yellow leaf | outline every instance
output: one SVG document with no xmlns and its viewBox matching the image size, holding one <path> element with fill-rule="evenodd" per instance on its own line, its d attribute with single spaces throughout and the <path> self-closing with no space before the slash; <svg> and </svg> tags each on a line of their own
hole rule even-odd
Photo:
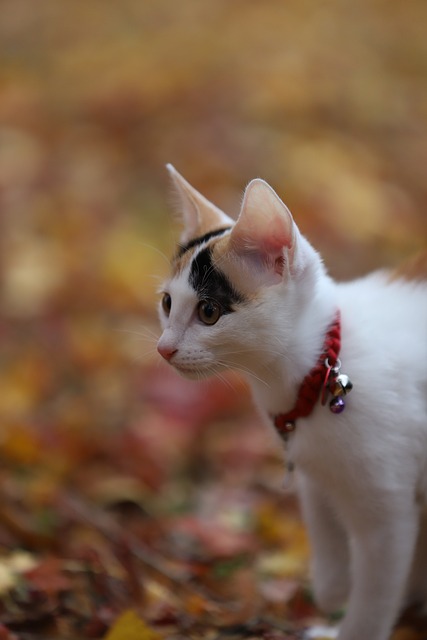
<svg viewBox="0 0 427 640">
<path fill-rule="evenodd" d="M 114 625 L 110 630 L 105 639 L 106 640 L 163 640 L 161 635 L 154 631 L 144 623 L 134 610 L 128 610 L 121 615 L 116 621 Z"/>
<path fill-rule="evenodd" d="M 266 552 L 259 555 L 256 565 L 259 572 L 264 575 L 280 577 L 292 577 L 299 578 L 306 575 L 307 569 L 307 554 L 292 550 Z"/>
</svg>

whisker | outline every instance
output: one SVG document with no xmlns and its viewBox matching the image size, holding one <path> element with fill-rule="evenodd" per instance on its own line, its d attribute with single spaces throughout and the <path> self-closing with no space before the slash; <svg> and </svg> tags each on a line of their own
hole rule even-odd
<svg viewBox="0 0 427 640">
<path fill-rule="evenodd" d="M 133 362 L 138 363 L 142 362 L 142 361 L 148 357 L 152 357 L 152 356 L 156 355 L 156 349 L 152 348 L 144 352 L 140 352 L 133 354 L 131 354 L 132 360 Z M 159 360 L 160 362 L 160 357 Z"/>
<path fill-rule="evenodd" d="M 157 274 L 149 274 L 149 277 L 154 280 L 158 282 L 159 283 L 159 287 L 164 281 L 164 276 Z"/>
<path fill-rule="evenodd" d="M 240 363 L 235 363 L 232 361 L 225 361 L 219 360 L 218 363 L 226 367 L 231 368 L 242 373 L 250 376 L 261 383 L 267 387 L 271 386 L 264 380 L 258 376 L 251 370 Z"/>
<path fill-rule="evenodd" d="M 159 336 L 152 330 L 145 326 L 141 326 L 140 331 L 124 328 L 116 328 L 115 332 L 126 334 L 127 339 L 124 339 L 125 344 L 124 348 L 128 351 L 135 349 L 135 353 L 130 353 L 131 361 L 138 362 L 138 363 L 149 357 L 156 355 L 156 347 Z M 141 352 L 139 348 L 134 346 L 137 343 L 146 343 L 149 348 Z"/>
<path fill-rule="evenodd" d="M 167 255 L 154 245 L 152 245 L 143 241 L 138 241 L 138 243 L 146 248 L 148 248 L 159 254 L 166 263 L 170 266 L 170 260 Z"/>
<path fill-rule="evenodd" d="M 136 331 L 128 329 L 120 328 L 122 329 L 116 329 L 117 332 L 124 333 L 134 336 L 140 337 L 141 339 L 157 341 L 159 337 L 155 332 L 147 328 L 143 328 L 146 333 L 142 333 L 141 331 Z"/>
<path fill-rule="evenodd" d="M 233 385 L 231 381 L 225 376 L 219 372 L 214 370 L 212 372 L 214 376 L 218 378 L 222 383 L 236 393 L 237 389 L 235 385 Z"/>
<path fill-rule="evenodd" d="M 241 355 L 259 353 L 261 349 L 257 346 L 255 347 L 251 347 L 227 351 L 225 355 Z M 267 349 L 263 348 L 262 353 L 266 354 L 270 354 L 274 356 L 279 357 L 286 358 L 287 356 L 286 354 L 272 349 Z"/>
</svg>

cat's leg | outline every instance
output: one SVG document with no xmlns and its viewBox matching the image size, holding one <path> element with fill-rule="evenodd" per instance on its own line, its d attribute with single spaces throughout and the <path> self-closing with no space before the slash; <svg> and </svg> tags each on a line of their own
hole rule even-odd
<svg viewBox="0 0 427 640">
<path fill-rule="evenodd" d="M 311 481 L 305 476 L 298 474 L 298 491 L 304 520 L 308 530 L 312 552 L 311 565 L 312 581 L 315 599 L 317 604 L 323 611 L 331 613 L 339 610 L 345 604 L 349 590 L 349 554 L 347 540 L 344 530 L 323 495 Z"/>
<path fill-rule="evenodd" d="M 368 515 L 353 508 L 351 528 L 353 532 L 350 548 L 351 552 L 352 586 L 347 611 L 338 636 L 339 640 L 388 640 L 402 605 L 412 562 L 418 529 L 418 510 L 416 505 L 386 504 L 387 499 L 380 495 L 374 497 L 371 493 L 369 499 L 372 505 L 381 504 L 381 517 L 374 513 Z M 409 495 L 405 502 L 410 503 Z M 394 500 L 389 497 L 390 504 Z"/>
</svg>

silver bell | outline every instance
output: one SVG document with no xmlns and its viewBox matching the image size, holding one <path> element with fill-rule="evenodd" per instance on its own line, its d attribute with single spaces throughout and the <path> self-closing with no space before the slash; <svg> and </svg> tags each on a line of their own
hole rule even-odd
<svg viewBox="0 0 427 640">
<path fill-rule="evenodd" d="M 346 374 L 340 374 L 332 381 L 330 389 L 331 392 L 334 397 L 341 396 L 345 396 L 352 390 L 353 386 L 352 382 Z"/>
</svg>

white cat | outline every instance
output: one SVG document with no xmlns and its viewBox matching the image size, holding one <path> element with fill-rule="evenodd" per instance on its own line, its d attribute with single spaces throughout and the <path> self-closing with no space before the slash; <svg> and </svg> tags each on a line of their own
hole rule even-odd
<svg viewBox="0 0 427 640">
<path fill-rule="evenodd" d="M 181 374 L 196 378 L 233 367 L 245 373 L 261 415 L 278 429 L 287 443 L 312 549 L 312 579 L 317 604 L 326 611 L 333 611 L 346 604 L 346 614 L 339 631 L 339 640 L 387 640 L 402 606 L 414 602 L 427 603 L 427 280 L 392 279 L 385 271 L 349 283 L 337 284 L 326 273 L 320 257 L 300 233 L 285 205 L 265 181 L 254 179 L 246 189 L 239 218 L 236 223 L 190 186 L 172 167 L 168 167 L 178 194 L 185 229 L 168 280 L 164 283 L 160 314 L 163 331 L 157 350 Z"/>
</svg>

